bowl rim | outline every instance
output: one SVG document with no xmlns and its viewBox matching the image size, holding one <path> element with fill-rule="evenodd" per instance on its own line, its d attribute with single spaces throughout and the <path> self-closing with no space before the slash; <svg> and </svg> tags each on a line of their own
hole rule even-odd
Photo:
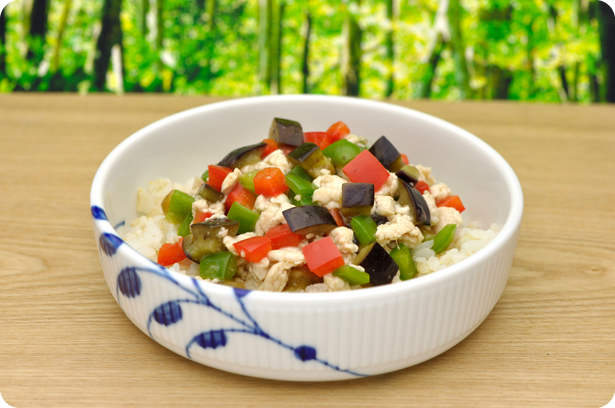
<svg viewBox="0 0 615 408">
<path fill-rule="evenodd" d="M 427 121 L 471 143 L 495 162 L 504 175 L 511 199 L 510 210 L 504 223 L 494 238 L 481 249 L 467 258 L 440 271 L 402 282 L 357 290 L 320 293 L 273 292 L 256 290 L 250 290 L 250 299 L 298 304 L 320 302 L 337 303 L 368 298 L 387 298 L 393 295 L 406 294 L 418 290 L 423 290 L 469 272 L 493 256 L 515 237 L 521 223 L 524 202 L 522 189 L 519 181 L 511 166 L 498 152 L 481 139 L 469 132 L 440 118 L 409 108 L 381 101 L 342 96 L 320 95 L 276 95 L 254 96 L 215 102 L 178 112 L 154 122 L 137 131 L 118 144 L 105 158 L 95 174 L 90 191 L 90 208 L 97 206 L 104 210 L 103 193 L 109 172 L 126 148 L 148 137 L 152 130 L 194 115 L 199 115 L 205 112 L 230 109 L 241 106 L 265 102 L 314 102 L 331 101 L 365 107 L 384 108 Z M 197 282 L 210 293 L 223 296 L 233 294 L 232 287 L 195 279 L 190 276 L 170 271 L 173 277 L 182 285 L 192 285 Z M 141 264 L 151 264 L 162 267 L 127 245 L 119 245 L 118 252 Z M 103 232 L 119 235 L 111 222 L 105 219 L 94 219 L 95 226 Z"/>
</svg>

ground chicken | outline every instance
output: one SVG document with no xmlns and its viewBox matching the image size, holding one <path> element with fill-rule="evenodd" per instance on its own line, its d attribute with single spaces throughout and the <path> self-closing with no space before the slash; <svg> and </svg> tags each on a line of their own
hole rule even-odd
<svg viewBox="0 0 615 408">
<path fill-rule="evenodd" d="M 380 195 L 395 196 L 397 192 L 398 186 L 398 178 L 395 173 L 390 173 L 390 174 L 386 181 L 376 193 L 376 195 Z"/>
<path fill-rule="evenodd" d="M 358 250 L 358 246 L 354 242 L 354 233 L 352 229 L 345 227 L 337 227 L 330 231 L 329 235 L 338 248 L 341 253 L 356 253 Z"/>
<path fill-rule="evenodd" d="M 462 221 L 462 217 L 460 213 L 456 209 L 448 207 L 439 207 L 439 222 L 436 224 L 434 232 L 438 232 L 448 224 L 452 224 L 461 225 Z"/>
<path fill-rule="evenodd" d="M 239 168 L 235 168 L 232 172 L 227 175 L 224 180 L 221 187 L 221 191 L 224 195 L 228 195 L 230 193 L 241 178 L 243 173 Z"/>
<path fill-rule="evenodd" d="M 452 193 L 451 189 L 445 184 L 440 182 L 433 184 L 429 189 L 431 193 L 435 200 L 441 200 L 451 195 Z"/>
<path fill-rule="evenodd" d="M 421 231 L 413 224 L 411 219 L 409 216 L 399 215 L 396 214 L 390 221 L 377 227 L 376 236 L 377 241 L 382 245 L 385 246 L 393 241 L 399 241 L 412 248 L 420 243 L 423 238 Z"/>
<path fill-rule="evenodd" d="M 372 214 L 376 214 L 387 217 L 393 217 L 396 213 L 396 202 L 392 197 L 384 195 L 375 195 L 374 205 L 371 211 Z"/>
<path fill-rule="evenodd" d="M 335 276 L 330 273 L 323 276 L 324 283 L 327 287 L 329 291 L 337 291 L 350 290 L 350 285 L 343 279 L 337 276 Z"/>
<path fill-rule="evenodd" d="M 335 175 L 331 175 L 327 173 L 314 179 L 313 183 L 318 187 L 315 191 L 312 197 L 313 201 L 329 209 L 337 208 L 341 208 L 342 190 L 342 185 L 347 182 L 347 181 L 340 177 Z"/>
<path fill-rule="evenodd" d="M 428 206 L 430 213 L 431 221 L 430 225 L 433 226 L 439 223 L 439 209 L 436 205 L 434 198 L 430 192 L 428 191 L 430 190 L 425 190 L 423 194 L 423 198 L 424 198 Z"/>
<path fill-rule="evenodd" d="M 248 270 L 254 277 L 260 281 L 264 280 L 269 270 L 270 264 L 269 259 L 265 256 L 262 260 L 257 263 L 248 263 Z"/>
<path fill-rule="evenodd" d="M 258 196 L 254 206 L 254 210 L 262 212 L 261 213 L 255 227 L 255 232 L 259 235 L 264 235 L 269 229 L 286 222 L 283 212 L 290 208 L 294 207 L 294 205 L 290 204 L 288 197 L 283 194 L 277 195 L 279 196 L 269 198 L 262 196 Z"/>
<path fill-rule="evenodd" d="M 225 216 L 225 210 L 224 205 L 221 201 L 212 203 L 204 199 L 200 199 L 195 201 L 194 201 L 192 205 L 193 213 L 194 215 L 197 211 L 204 212 L 209 212 L 213 214 L 212 218 L 219 218 Z"/>
<path fill-rule="evenodd" d="M 416 165 L 415 167 L 419 170 L 420 174 L 419 177 L 419 181 L 424 181 L 431 186 L 432 185 L 436 182 L 435 179 L 432 174 L 432 170 L 431 167 L 425 167 L 421 165 Z"/>
<path fill-rule="evenodd" d="M 282 292 L 288 281 L 288 269 L 284 269 L 284 264 L 280 263 L 276 263 L 271 267 L 267 273 L 263 282 L 258 289 L 268 291 Z"/>
<path fill-rule="evenodd" d="M 346 136 L 345 135 L 344 139 L 349 140 L 348 141 L 361 147 L 366 147 L 368 143 L 368 139 L 352 134 L 350 134 Z"/>
<path fill-rule="evenodd" d="M 288 282 L 288 272 L 293 267 L 299 266 L 305 263 L 305 258 L 300 248 L 292 247 L 288 247 L 277 250 L 270 251 L 268 255 L 268 261 L 273 264 L 267 273 L 262 284 L 259 289 L 271 291 L 282 291 Z"/>
</svg>

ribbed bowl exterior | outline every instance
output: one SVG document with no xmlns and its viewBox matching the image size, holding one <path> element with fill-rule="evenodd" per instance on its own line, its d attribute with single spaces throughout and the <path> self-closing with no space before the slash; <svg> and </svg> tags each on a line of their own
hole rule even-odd
<svg viewBox="0 0 615 408">
<path fill-rule="evenodd" d="M 252 299 L 251 292 L 242 297 L 240 303 L 230 287 L 222 291 L 210 291 L 213 285 L 182 277 L 174 283 L 154 273 L 139 272 L 141 287 L 138 297 L 126 297 L 118 287 L 121 272 L 129 268 L 159 270 L 155 264 L 132 257 L 132 250 L 122 243 L 112 255 L 101 249 L 100 238 L 103 232 L 97 220 L 93 222 L 105 279 L 111 292 L 124 312 L 134 324 L 160 344 L 183 356 L 205 365 L 240 374 L 280 380 L 304 381 L 340 380 L 385 373 L 418 364 L 449 349 L 469 335 L 488 315 L 503 292 L 513 258 L 518 232 L 497 252 L 477 266 L 436 284 L 406 290 L 390 296 L 367 296 L 362 301 L 336 302 L 321 301 L 308 304 L 287 298 L 274 300 Z M 166 326 L 151 318 L 153 311 L 159 306 L 189 297 L 186 290 L 192 291 L 196 283 L 216 309 L 198 304 L 182 304 L 182 320 Z M 230 316 L 246 321 L 243 307 L 266 335 L 229 331 L 225 346 L 201 347 L 194 342 L 188 353 L 187 346 L 200 333 L 241 328 Z M 318 359 L 304 361 L 292 350 L 304 345 L 315 349 Z"/>
</svg>

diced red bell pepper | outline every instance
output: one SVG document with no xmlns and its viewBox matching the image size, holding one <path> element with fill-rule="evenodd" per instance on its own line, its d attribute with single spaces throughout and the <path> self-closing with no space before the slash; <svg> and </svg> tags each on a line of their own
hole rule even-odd
<svg viewBox="0 0 615 408">
<path fill-rule="evenodd" d="M 261 156 L 263 159 L 273 152 L 274 151 L 278 149 L 278 146 L 275 140 L 271 139 L 264 139 L 261 141 L 267 144 Z"/>
<path fill-rule="evenodd" d="M 331 143 L 341 139 L 350 134 L 350 131 L 346 124 L 340 121 L 339 121 L 330 126 L 327 132 L 330 135 L 331 139 Z"/>
<path fill-rule="evenodd" d="M 405 165 L 409 165 L 409 161 L 407 155 L 406 155 L 402 153 L 401 155 L 402 161 Z"/>
<path fill-rule="evenodd" d="M 413 187 L 415 188 L 422 194 L 426 191 L 430 191 L 429 186 L 425 181 L 420 181 Z"/>
<path fill-rule="evenodd" d="M 258 195 L 263 195 L 269 197 L 273 197 L 283 193 L 289 189 L 285 182 L 285 175 L 279 168 L 273 167 L 260 170 L 253 178 L 255 193 Z"/>
<path fill-rule="evenodd" d="M 450 207 L 455 209 L 461 213 L 465 210 L 465 208 L 462 203 L 458 195 L 453 195 L 455 196 L 450 196 L 443 199 L 439 200 L 436 201 L 436 206 L 439 207 Z"/>
<path fill-rule="evenodd" d="M 240 256 L 250 262 L 260 262 L 272 249 L 272 243 L 269 238 L 261 236 L 256 236 L 234 243 L 233 245 L 238 252 Z"/>
<path fill-rule="evenodd" d="M 304 132 L 304 142 L 310 142 L 316 144 L 322 150 L 328 146 L 335 141 L 328 133 L 324 132 Z"/>
<path fill-rule="evenodd" d="M 331 209 L 329 211 L 333 217 L 338 227 L 346 227 L 343 217 L 340 212 L 339 209 L 335 208 Z"/>
<path fill-rule="evenodd" d="M 318 276 L 322 277 L 327 274 L 332 272 L 345 264 L 341 254 L 331 237 L 326 237 L 309 244 L 302 248 L 302 251 L 305 257 L 309 269 Z"/>
<path fill-rule="evenodd" d="M 294 233 L 287 224 L 281 224 L 281 225 L 271 228 L 266 232 L 265 236 L 271 240 L 272 249 L 274 250 L 285 247 L 292 246 L 296 246 L 304 239 L 303 235 Z"/>
<path fill-rule="evenodd" d="M 225 167 L 214 165 L 209 165 L 208 167 L 209 171 L 209 175 L 208 184 L 220 192 L 223 182 L 227 175 L 233 171 L 232 169 Z"/>
<path fill-rule="evenodd" d="M 252 210 L 257 197 L 254 193 L 244 187 L 238 182 L 235 187 L 228 195 L 225 201 L 225 210 L 227 214 L 233 203 L 236 202 L 251 210 Z"/>
<path fill-rule="evenodd" d="M 193 223 L 200 223 L 204 221 L 213 215 L 213 213 L 207 211 L 203 212 L 202 213 L 199 209 L 195 214 L 194 218 Z"/>
<path fill-rule="evenodd" d="M 373 183 L 375 191 L 378 191 L 385 183 L 389 176 L 389 172 L 387 170 L 373 155 L 369 150 L 364 150 L 353 159 L 343 168 L 343 172 L 347 175 L 352 182 L 367 183 Z"/>
<path fill-rule="evenodd" d="M 184 241 L 182 237 L 178 242 L 174 243 L 169 243 L 163 244 L 160 248 L 158 252 L 158 256 L 157 261 L 159 265 L 165 266 L 169 266 L 182 261 L 187 258 L 183 250 L 182 242 Z"/>
</svg>

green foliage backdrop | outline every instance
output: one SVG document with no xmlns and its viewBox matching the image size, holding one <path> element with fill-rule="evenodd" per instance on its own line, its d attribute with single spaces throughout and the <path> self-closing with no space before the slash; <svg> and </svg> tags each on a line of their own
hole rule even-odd
<svg viewBox="0 0 615 408">
<path fill-rule="evenodd" d="M 312 93 L 356 95 L 373 98 L 502 99 L 555 102 L 566 101 L 588 102 L 610 100 L 613 63 L 602 49 L 614 35 L 613 16 L 608 7 L 593 0 L 356 0 L 350 1 L 282 0 L 19 0 L 8 5 L 0 18 L 0 92 L 24 91 L 115 92 L 164 92 L 181 94 L 246 95 L 273 93 Z"/>
</svg>

